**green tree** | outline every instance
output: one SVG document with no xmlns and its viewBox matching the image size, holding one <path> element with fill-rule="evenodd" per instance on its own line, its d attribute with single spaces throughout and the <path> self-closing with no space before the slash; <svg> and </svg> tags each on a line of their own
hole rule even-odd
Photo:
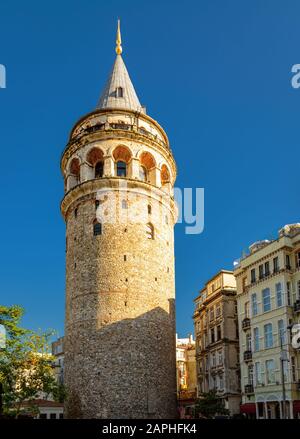
<svg viewBox="0 0 300 439">
<path fill-rule="evenodd" d="M 12 415 L 18 417 L 22 410 L 22 406 L 25 401 L 28 406 L 42 393 L 47 396 L 51 395 L 55 398 L 62 400 L 65 396 L 62 388 L 56 381 L 53 368 L 54 357 L 50 354 L 50 340 L 53 335 L 53 331 L 44 333 L 31 331 L 20 327 L 20 322 L 25 311 L 19 306 L 14 306 L 8 307 L 0 305 L 0 325 L 4 326 L 6 330 L 6 342 L 5 347 L 0 348 L 0 414 Z"/>
<path fill-rule="evenodd" d="M 224 406 L 222 399 L 218 396 L 216 391 L 212 390 L 207 393 L 203 393 L 196 403 L 195 407 L 195 411 L 196 415 L 200 415 L 207 418 L 211 418 L 217 415 L 229 415 L 229 412 Z"/>
</svg>

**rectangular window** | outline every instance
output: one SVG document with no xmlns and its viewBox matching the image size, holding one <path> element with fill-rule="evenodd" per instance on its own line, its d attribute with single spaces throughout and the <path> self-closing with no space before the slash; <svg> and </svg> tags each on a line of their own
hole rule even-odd
<svg viewBox="0 0 300 439">
<path fill-rule="evenodd" d="M 214 343 L 215 341 L 215 331 L 213 327 L 211 330 L 211 343 Z"/>
<path fill-rule="evenodd" d="M 214 310 L 213 306 L 210 310 L 210 321 L 213 321 L 214 319 Z"/>
<path fill-rule="evenodd" d="M 212 367 L 215 367 L 216 365 L 216 356 L 214 352 L 212 355 Z"/>
<path fill-rule="evenodd" d="M 252 305 L 252 316 L 256 316 L 258 313 L 257 299 L 257 295 L 255 292 L 254 295 L 253 293 L 251 297 Z"/>
<path fill-rule="evenodd" d="M 220 375 L 219 378 L 219 389 L 222 390 L 224 389 L 224 384 L 223 375 Z"/>
<path fill-rule="evenodd" d="M 290 255 L 287 254 L 286 257 L 286 269 L 290 270 L 291 268 L 290 259 Z"/>
<path fill-rule="evenodd" d="M 56 419 L 56 413 L 50 413 L 50 419 Z"/>
<path fill-rule="evenodd" d="M 267 288 L 262 291 L 263 313 L 264 312 L 270 311 L 271 309 L 271 305 L 270 290 L 271 289 Z"/>
<path fill-rule="evenodd" d="M 264 269 L 263 265 L 259 265 L 259 279 L 262 279 L 264 276 Z"/>
<path fill-rule="evenodd" d="M 265 325 L 264 326 L 264 332 L 265 348 L 272 348 L 273 346 L 273 339 L 272 324 L 270 323 Z"/>
<path fill-rule="evenodd" d="M 217 341 L 221 340 L 221 327 L 219 324 L 217 327 Z"/>
<path fill-rule="evenodd" d="M 288 282 L 286 283 L 287 295 L 287 305 L 290 306 L 291 306 L 291 286 L 290 282 Z"/>
<path fill-rule="evenodd" d="M 251 283 L 255 283 L 256 281 L 256 273 L 255 269 L 252 269 L 251 272 Z"/>
<path fill-rule="evenodd" d="M 256 385 L 261 385 L 262 383 L 261 369 L 261 365 L 260 362 L 256 362 L 255 365 L 255 381 Z"/>
<path fill-rule="evenodd" d="M 216 308 L 216 316 L 217 318 L 221 316 L 221 307 L 219 304 Z"/>
<path fill-rule="evenodd" d="M 270 384 L 274 383 L 275 381 L 275 367 L 274 360 L 267 360 L 266 363 L 266 373 L 267 383 Z"/>
<path fill-rule="evenodd" d="M 247 333 L 246 338 L 246 350 L 251 351 L 252 349 L 252 345 L 251 334 L 249 333 Z"/>
<path fill-rule="evenodd" d="M 250 316 L 249 310 L 250 306 L 249 307 L 249 302 L 245 302 L 245 318 L 249 318 Z"/>
<path fill-rule="evenodd" d="M 219 352 L 218 350 L 218 364 L 221 365 L 223 364 L 223 353 L 221 349 Z"/>
<path fill-rule="evenodd" d="M 283 300 L 282 287 L 281 283 L 276 283 L 275 287 L 276 291 L 276 299 L 277 307 L 281 307 L 283 304 Z"/>
<path fill-rule="evenodd" d="M 253 386 L 253 365 L 249 365 L 248 368 L 248 384 Z"/>
<path fill-rule="evenodd" d="M 284 322 L 283 320 L 279 320 L 278 323 L 278 332 L 279 342 L 279 346 L 284 346 L 285 344 L 285 333 Z"/>
<path fill-rule="evenodd" d="M 292 380 L 294 382 L 296 382 L 296 368 L 295 357 L 291 357 L 291 364 Z"/>
<path fill-rule="evenodd" d="M 278 272 L 279 270 L 279 262 L 278 257 L 275 257 L 273 260 L 273 269 L 274 273 Z"/>
<path fill-rule="evenodd" d="M 269 262 L 268 260 L 265 264 L 265 276 L 269 276 L 270 273 Z"/>
<path fill-rule="evenodd" d="M 255 330 L 253 332 L 254 344 L 254 350 L 255 352 L 259 351 L 260 347 L 259 332 L 259 328 L 257 327 L 253 329 Z"/>
</svg>

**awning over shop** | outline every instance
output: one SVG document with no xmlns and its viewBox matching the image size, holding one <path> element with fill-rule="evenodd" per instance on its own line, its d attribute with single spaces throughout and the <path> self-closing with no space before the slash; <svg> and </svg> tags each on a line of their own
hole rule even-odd
<svg viewBox="0 0 300 439">
<path fill-rule="evenodd" d="M 300 400 L 297 400 L 293 401 L 293 409 L 294 413 L 300 413 Z"/>
<path fill-rule="evenodd" d="M 250 414 L 256 414 L 256 408 L 255 403 L 244 403 L 246 404 L 241 404 L 240 408 L 241 412 L 241 413 Z"/>
</svg>

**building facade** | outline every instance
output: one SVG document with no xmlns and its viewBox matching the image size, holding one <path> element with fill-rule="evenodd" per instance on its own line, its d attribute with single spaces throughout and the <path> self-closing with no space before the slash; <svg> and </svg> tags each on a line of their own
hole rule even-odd
<svg viewBox="0 0 300 439">
<path fill-rule="evenodd" d="M 181 418 L 194 415 L 194 407 L 197 395 L 196 359 L 195 352 L 195 342 L 192 335 L 186 338 L 178 338 L 176 334 L 176 360 L 177 382 L 177 398 L 179 414 Z"/>
<path fill-rule="evenodd" d="M 122 58 L 121 35 L 118 27 L 115 63 L 96 109 L 79 120 L 72 130 L 61 160 L 61 167 L 65 183 L 65 194 L 61 204 L 61 210 L 66 223 L 66 313 L 64 378 L 68 393 L 65 414 L 68 418 L 171 418 L 176 417 L 175 291 L 174 268 L 174 225 L 176 221 L 176 209 L 173 196 L 173 187 L 176 177 L 176 166 L 166 133 L 160 125 L 146 113 L 145 107 L 141 106 Z"/>
<path fill-rule="evenodd" d="M 239 353 L 238 330 L 236 302 L 236 284 L 235 279 L 231 271 L 222 270 L 208 281 L 200 292 L 199 296 L 195 300 L 195 309 L 193 317 L 195 330 L 196 344 L 197 377 L 198 385 L 198 396 L 215 389 L 222 399 L 225 407 L 233 414 L 239 413 L 240 409 Z"/>
<path fill-rule="evenodd" d="M 257 242 L 250 246 L 250 253 L 237 262 L 234 273 L 237 281 L 237 294 L 239 321 L 242 400 L 242 411 L 250 416 L 258 418 L 289 418 L 298 417 L 300 410 L 300 400 L 299 385 L 300 373 L 299 369 L 300 361 L 299 352 L 291 345 L 291 333 L 295 329 L 294 325 L 300 322 L 300 224 L 284 226 L 280 231 L 277 239 L 270 241 L 266 240 Z"/>
<path fill-rule="evenodd" d="M 52 343 L 52 354 L 55 358 L 54 364 L 54 368 L 57 381 L 60 384 L 64 384 L 64 337 L 61 337 Z"/>
</svg>

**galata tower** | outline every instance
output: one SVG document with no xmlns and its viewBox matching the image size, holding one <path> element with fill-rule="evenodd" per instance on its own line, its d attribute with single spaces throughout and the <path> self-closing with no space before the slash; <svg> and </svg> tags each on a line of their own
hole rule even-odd
<svg viewBox="0 0 300 439">
<path fill-rule="evenodd" d="M 109 78 L 95 110 L 84 116 L 75 124 L 61 159 L 61 167 L 65 184 L 65 193 L 61 205 L 61 210 L 66 223 L 66 312 L 65 345 L 65 382 L 68 394 L 65 410 L 66 418 L 176 418 L 175 304 L 174 247 L 174 225 L 176 221 L 176 209 L 173 196 L 173 187 L 176 176 L 176 166 L 165 131 L 156 121 L 146 114 L 145 107 L 141 106 L 122 57 L 120 25 L 118 21 L 116 44 L 116 58 Z"/>
</svg>

